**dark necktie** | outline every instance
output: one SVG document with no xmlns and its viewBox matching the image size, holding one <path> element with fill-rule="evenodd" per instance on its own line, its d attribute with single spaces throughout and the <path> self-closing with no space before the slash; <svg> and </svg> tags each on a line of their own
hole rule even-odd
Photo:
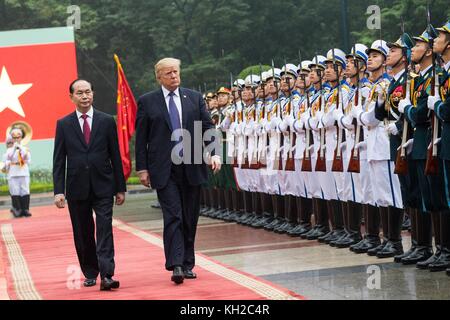
<svg viewBox="0 0 450 320">
<path fill-rule="evenodd" d="M 169 96 L 169 114 L 171 122 L 172 127 L 172 131 L 174 131 L 178 129 L 181 129 L 181 125 L 180 116 L 177 107 L 175 103 L 174 98 L 175 93 L 170 91 Z M 182 157 L 183 155 L 183 151 L 181 148 L 179 156 Z M 180 139 L 176 144 L 180 143 L 181 141 L 181 136 Z"/>
<path fill-rule="evenodd" d="M 83 132 L 86 144 L 89 144 L 90 138 L 90 134 L 91 132 L 89 124 L 87 120 L 88 116 L 89 115 L 84 114 L 80 117 L 84 120 L 83 127 Z"/>
</svg>

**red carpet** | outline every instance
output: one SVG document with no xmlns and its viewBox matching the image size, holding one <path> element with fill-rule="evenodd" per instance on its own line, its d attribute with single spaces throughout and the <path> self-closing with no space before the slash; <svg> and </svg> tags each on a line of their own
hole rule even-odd
<svg viewBox="0 0 450 320">
<path fill-rule="evenodd" d="M 88 289 L 82 286 L 83 275 L 77 273 L 79 269 L 73 242 L 71 226 L 67 211 L 59 211 L 52 207 L 46 207 L 46 215 L 26 219 L 19 219 L 1 222 L 0 238 L 2 254 L 0 254 L 1 263 L 5 266 L 4 271 L 7 284 L 7 293 L 11 299 L 48 299 L 53 300 L 74 299 L 104 299 L 193 300 L 245 300 L 268 299 L 302 299 L 302 297 L 263 280 L 222 265 L 203 255 L 197 255 L 197 266 L 195 270 L 198 276 L 197 280 L 185 280 L 184 284 L 177 286 L 170 281 L 170 273 L 164 270 L 164 253 L 160 246 L 161 238 L 117 221 L 114 230 L 116 257 L 116 277 L 121 283 L 121 287 L 118 291 L 106 292 L 99 291 L 99 285 Z"/>
</svg>

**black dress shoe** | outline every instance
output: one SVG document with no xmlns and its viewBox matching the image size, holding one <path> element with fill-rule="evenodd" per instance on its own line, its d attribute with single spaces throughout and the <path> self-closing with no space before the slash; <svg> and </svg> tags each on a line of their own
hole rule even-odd
<svg viewBox="0 0 450 320">
<path fill-rule="evenodd" d="M 196 273 L 195 273 L 191 270 L 187 270 L 185 271 L 184 272 L 184 278 L 187 279 L 196 279 L 197 277 Z"/>
<path fill-rule="evenodd" d="M 96 279 L 85 279 L 83 283 L 83 286 L 86 287 L 91 287 L 96 285 Z"/>
<path fill-rule="evenodd" d="M 184 279 L 184 272 L 181 266 L 176 266 L 175 268 L 174 266 L 173 275 L 172 273 L 171 281 L 176 282 L 174 283 L 179 284 L 183 283 Z"/>
<path fill-rule="evenodd" d="M 112 279 L 113 278 L 105 278 L 101 280 L 101 284 L 100 289 L 102 291 L 108 291 L 112 289 L 118 289 L 120 286 L 120 282 Z"/>
</svg>

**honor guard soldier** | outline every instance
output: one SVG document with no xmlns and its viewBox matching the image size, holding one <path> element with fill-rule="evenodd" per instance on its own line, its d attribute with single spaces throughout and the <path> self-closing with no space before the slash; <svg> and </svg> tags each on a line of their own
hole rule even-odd
<svg viewBox="0 0 450 320">
<path fill-rule="evenodd" d="M 244 113 L 242 125 L 242 132 L 244 144 L 244 160 L 240 170 L 240 178 L 243 183 L 242 189 L 246 191 L 244 199 L 245 212 L 248 213 L 247 217 L 239 219 L 238 223 L 246 225 L 251 225 L 262 216 L 258 187 L 260 182 L 258 166 L 257 149 L 258 143 L 256 130 L 257 116 L 257 106 L 256 102 L 257 96 L 257 89 L 261 80 L 259 76 L 252 74 L 245 77 L 245 86 L 243 90 Z"/>
<path fill-rule="evenodd" d="M 343 153 L 345 157 L 344 168 L 347 172 L 345 183 L 345 199 L 350 202 L 351 207 L 353 202 L 362 204 L 362 211 L 355 210 L 352 217 L 348 220 L 347 233 L 351 235 L 346 237 L 336 243 L 337 247 L 349 247 L 353 252 L 355 247 L 358 253 L 365 252 L 374 245 L 379 245 L 379 218 L 378 211 L 373 200 L 371 184 L 373 180 L 370 179 L 369 164 L 367 160 L 368 148 L 368 130 L 352 116 L 355 109 L 366 110 L 368 98 L 371 87 L 370 83 L 366 76 L 368 56 L 366 52 L 368 48 L 363 44 L 355 44 L 352 49 L 351 53 L 346 55 L 347 63 L 346 74 L 348 83 L 351 90 L 347 104 L 343 110 L 336 110 L 335 115 L 338 125 L 345 129 L 345 141 L 343 144 Z M 361 217 L 357 215 L 362 213 L 364 216 L 366 233 L 364 239 L 358 242 L 354 240 L 360 239 L 360 227 Z"/>
<path fill-rule="evenodd" d="M 294 146 L 296 142 L 296 136 L 293 129 L 294 115 L 294 106 L 300 98 L 298 93 L 294 91 L 295 85 L 298 75 L 298 66 L 286 63 L 283 67 L 281 73 L 281 100 L 282 120 L 279 125 L 279 129 L 282 134 L 281 161 L 281 170 L 278 171 L 278 176 L 280 188 L 280 193 L 284 198 L 284 212 L 285 222 L 273 230 L 277 233 L 287 233 L 294 229 L 297 225 L 297 204 L 296 197 L 300 196 L 299 190 L 298 186 L 304 185 L 303 180 L 297 175 L 295 171 Z"/>
<path fill-rule="evenodd" d="M 9 184 L 10 182 L 9 175 L 9 171 L 10 165 L 7 159 L 7 154 L 6 152 L 3 156 L 2 162 L 0 164 L 0 171 L 5 174 L 8 184 L 9 190 L 11 190 L 11 188 Z M 18 204 L 16 202 L 13 198 L 10 192 L 12 208 L 11 207 L 10 212 L 15 216 L 20 216 L 20 207 L 16 207 L 14 206 Z M 14 146 L 14 142 L 11 135 L 9 134 L 8 134 L 5 142 L 6 146 L 6 150 Z"/>
<path fill-rule="evenodd" d="M 410 95 L 400 101 L 398 109 L 402 113 L 404 113 L 406 119 L 414 128 L 411 158 L 416 164 L 418 182 L 422 206 L 421 211 L 417 215 L 416 227 L 418 232 L 417 237 L 417 245 L 414 251 L 408 256 L 401 259 L 402 263 L 407 264 L 413 264 L 419 262 L 428 260 L 433 254 L 432 247 L 432 215 L 438 215 L 448 207 L 448 203 L 445 195 L 445 184 L 442 173 L 444 169 L 441 161 L 436 165 L 437 174 L 432 174 L 428 172 L 427 158 L 429 149 L 434 149 L 438 142 L 434 139 L 433 128 L 440 132 L 440 126 L 439 119 L 430 114 L 427 101 L 429 96 L 434 92 L 435 80 L 435 70 L 433 54 L 433 49 L 431 45 L 432 40 L 429 33 L 425 31 L 419 37 L 414 37 L 416 43 L 412 50 L 412 61 L 420 65 L 420 75 L 411 81 Z M 446 270 L 439 267 L 434 268 L 433 264 L 429 264 L 426 268 L 437 271 Z"/>
<path fill-rule="evenodd" d="M 445 25 L 437 29 L 440 35 L 434 41 L 433 51 L 442 58 L 442 64 L 441 71 L 439 75 L 439 91 L 433 96 L 429 96 L 427 105 L 430 110 L 434 110 L 435 115 L 442 121 L 442 130 L 440 144 L 442 146 L 440 150 L 440 158 L 444 168 L 444 172 L 438 172 L 444 177 L 445 185 L 445 194 L 447 198 L 447 203 L 450 203 L 449 195 L 450 167 L 450 153 L 448 147 L 450 143 L 450 76 L 450 20 Z M 426 266 L 432 271 L 439 271 L 447 268 L 447 275 L 450 275 L 450 210 L 447 208 L 439 213 L 439 218 L 433 215 L 433 224 L 435 232 L 436 253 L 426 262 L 430 263 Z M 420 262 L 416 265 L 420 268 Z M 438 223 L 434 223 L 436 219 Z"/>
<path fill-rule="evenodd" d="M 325 62 L 325 76 L 326 80 L 330 86 L 330 90 L 325 96 L 325 107 L 320 111 L 319 122 L 319 127 L 325 131 L 324 137 L 324 141 L 321 141 L 321 147 L 325 149 L 324 156 L 325 170 L 320 170 L 316 169 L 321 188 L 325 197 L 328 201 L 327 205 L 329 218 L 332 229 L 328 234 L 318 238 L 318 241 L 328 243 L 333 246 L 336 246 L 339 240 L 346 238 L 350 236 L 349 232 L 344 232 L 344 222 L 349 219 L 344 219 L 344 212 L 355 212 L 355 207 L 350 208 L 345 207 L 344 188 L 344 171 L 337 170 L 333 171 L 334 165 L 335 152 L 338 145 L 338 139 L 342 140 L 343 131 L 337 127 L 334 115 L 334 111 L 339 109 L 342 110 L 342 106 L 347 104 L 349 91 L 348 85 L 343 82 L 343 71 L 346 67 L 345 60 L 345 53 L 341 50 L 336 48 L 328 50 Z M 359 238 L 353 241 L 359 241 Z"/>
<path fill-rule="evenodd" d="M 321 181 L 318 177 L 318 172 L 317 167 L 319 154 L 324 159 L 324 151 L 322 144 L 325 141 L 324 132 L 319 125 L 320 112 L 325 108 L 325 95 L 329 92 L 330 88 L 325 82 L 324 76 L 326 56 L 317 55 L 311 60 L 310 71 L 310 79 L 314 90 L 311 97 L 310 102 L 311 107 L 309 113 L 307 112 L 302 115 L 302 121 L 305 125 L 305 129 L 311 131 L 313 136 L 313 147 L 311 147 L 311 170 L 315 180 L 319 182 L 317 185 L 311 184 L 311 193 L 313 197 L 313 210 L 315 225 L 311 230 L 301 235 L 302 239 L 315 240 L 322 236 L 326 235 L 329 231 L 328 211 L 326 198 L 322 189 Z"/>
<path fill-rule="evenodd" d="M 396 42 L 387 44 L 390 50 L 386 62 L 387 66 L 391 69 L 392 79 L 387 92 L 387 100 L 383 103 L 378 103 L 375 111 L 375 115 L 377 119 L 385 123 L 385 129 L 389 135 L 390 145 L 390 153 L 391 161 L 395 161 L 396 172 L 401 186 L 401 191 L 404 209 L 411 222 L 411 249 L 394 257 L 394 262 L 400 262 L 416 250 L 417 241 L 417 217 L 421 203 L 419 193 L 417 177 L 417 171 L 415 167 L 415 162 L 408 157 L 406 150 L 400 146 L 412 137 L 413 129 L 398 110 L 399 102 L 408 95 L 407 93 L 410 88 L 408 84 L 411 49 L 414 45 L 412 39 L 405 32 Z M 383 95 L 379 95 L 378 99 L 383 101 Z M 402 165 L 406 163 L 407 168 Z"/>
<path fill-rule="evenodd" d="M 373 84 L 367 103 L 366 110 L 354 110 L 353 114 L 358 121 L 368 129 L 368 157 L 370 172 L 371 176 L 375 178 L 372 190 L 373 198 L 378 207 L 383 228 L 383 233 L 384 241 L 379 245 L 367 250 L 368 255 L 375 255 L 379 258 L 387 258 L 403 253 L 403 248 L 401 238 L 401 228 L 403 220 L 403 206 L 401 194 L 400 183 L 397 176 L 394 172 L 395 167 L 390 154 L 390 143 L 385 127 L 385 123 L 378 120 L 375 116 L 375 111 L 378 104 L 384 104 L 386 100 L 386 96 L 390 83 L 389 77 L 385 71 L 386 60 L 389 52 L 389 48 L 384 40 L 376 40 L 366 52 L 369 56 L 368 63 L 368 69 L 370 73 L 369 81 Z"/>
<path fill-rule="evenodd" d="M 295 160 L 295 176 L 297 179 L 296 190 L 297 226 L 286 234 L 292 236 L 299 236 L 310 231 L 311 227 L 312 204 L 311 183 L 318 185 L 311 172 L 302 171 L 303 161 L 309 161 L 307 152 L 305 157 L 305 150 L 314 144 L 311 143 L 312 137 L 311 132 L 306 130 L 302 120 L 302 116 L 310 111 L 310 96 L 312 92 L 309 76 L 310 70 L 309 65 L 313 63 L 308 60 L 301 62 L 298 68 L 298 77 L 296 82 L 295 89 L 292 94 L 293 98 L 293 104 L 292 104 L 294 120 L 292 126 L 296 136 L 294 156 Z"/>
<path fill-rule="evenodd" d="M 31 160 L 31 155 L 29 149 L 21 144 L 25 134 L 23 130 L 19 128 L 13 128 L 10 133 L 13 140 L 13 146 L 7 149 L 6 156 L 6 162 L 9 167 L 9 186 L 14 208 L 13 213 L 15 217 L 30 217 L 31 213 L 29 212 L 30 196 L 30 174 L 28 165 Z"/>
</svg>

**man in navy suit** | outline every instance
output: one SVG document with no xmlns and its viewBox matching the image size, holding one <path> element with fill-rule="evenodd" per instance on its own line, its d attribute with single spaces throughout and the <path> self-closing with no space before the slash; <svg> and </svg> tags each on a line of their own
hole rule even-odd
<svg viewBox="0 0 450 320">
<path fill-rule="evenodd" d="M 197 276 L 192 270 L 195 265 L 194 243 L 199 214 L 200 184 L 207 182 L 207 172 L 205 163 L 203 159 L 203 139 L 199 139 L 197 135 L 215 127 L 206 109 L 205 101 L 200 93 L 180 87 L 180 60 L 172 58 L 166 58 L 159 61 L 155 66 L 155 74 L 161 88 L 142 96 L 138 101 L 138 109 L 136 123 L 136 167 L 140 180 L 143 185 L 157 190 L 158 199 L 163 211 L 164 229 L 163 238 L 166 261 L 165 266 L 168 271 L 173 271 L 171 280 L 178 284 L 182 283 L 184 279 L 193 279 Z M 212 150 L 208 158 L 214 171 L 219 171 L 221 166 L 220 156 L 216 155 Z M 182 138 L 177 138 L 177 133 L 181 133 Z M 199 161 L 198 149 L 201 153 Z"/>
<path fill-rule="evenodd" d="M 116 122 L 112 116 L 96 110 L 92 106 L 94 94 L 92 86 L 88 81 L 77 79 L 70 84 L 70 98 L 76 106 L 76 111 L 59 120 L 57 124 L 53 157 L 53 175 L 55 199 L 55 203 L 58 208 L 64 208 L 67 198 L 76 249 L 81 269 L 86 278 L 84 282 L 85 287 L 94 286 L 99 272 L 101 277 L 100 290 L 109 290 L 119 288 L 119 281 L 112 279 L 115 267 L 112 223 L 113 207 L 115 195 L 117 205 L 122 205 L 125 200 L 126 187 L 118 142 Z M 93 211 L 95 211 L 96 221 L 94 226 Z"/>
</svg>

